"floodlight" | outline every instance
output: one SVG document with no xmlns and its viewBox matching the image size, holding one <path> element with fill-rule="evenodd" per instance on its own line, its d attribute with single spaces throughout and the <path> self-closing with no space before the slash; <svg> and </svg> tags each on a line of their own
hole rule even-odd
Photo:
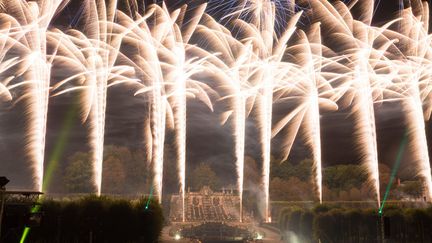
<svg viewBox="0 0 432 243">
<path fill-rule="evenodd" d="M 263 235 L 262 235 L 259 233 L 257 233 L 256 240 L 262 240 L 263 239 Z"/>
</svg>

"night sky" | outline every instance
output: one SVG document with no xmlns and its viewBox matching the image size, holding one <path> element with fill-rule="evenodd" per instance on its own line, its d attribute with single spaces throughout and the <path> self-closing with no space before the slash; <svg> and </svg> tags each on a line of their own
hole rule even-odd
<svg viewBox="0 0 432 243">
<path fill-rule="evenodd" d="M 215 112 L 211 113 L 203 104 L 195 100 L 188 100 L 187 115 L 187 157 L 189 169 L 202 162 L 211 164 L 219 176 L 226 176 L 229 182 L 234 183 L 235 170 L 233 152 L 234 145 L 229 124 L 221 126 L 218 117 L 223 108 L 219 103 L 215 105 Z M 140 97 L 133 97 L 134 87 L 124 86 L 111 88 L 108 92 L 108 97 L 105 134 L 105 145 L 113 145 L 126 146 L 132 149 L 142 148 L 143 132 L 143 121 L 148 104 Z M 23 112 L 23 105 L 19 103 L 15 105 L 3 102 L 0 106 L 0 152 L 2 156 L 0 164 L 0 175 L 6 175 L 11 181 L 8 188 L 31 189 L 31 172 L 24 152 L 25 142 L 24 128 L 26 123 L 26 118 Z M 353 119 L 347 109 L 335 112 L 326 112 L 322 114 L 321 123 L 321 132 L 324 166 L 339 164 L 359 163 L 360 159 L 355 147 L 355 142 L 352 135 L 354 131 Z M 71 133 L 67 141 L 67 145 L 61 159 L 62 163 L 56 173 L 60 177 L 62 167 L 69 156 L 78 151 L 90 151 L 87 143 L 88 127 L 80 122 L 75 95 L 68 94 L 60 97 L 54 97 L 50 99 L 45 161 L 49 160 L 69 112 L 75 113 Z M 375 105 L 377 131 L 380 162 L 385 163 L 391 167 L 394 162 L 398 148 L 405 130 L 403 112 L 397 104 Z M 247 125 L 246 154 L 258 160 L 260 159 L 258 137 L 253 118 L 248 118 Z M 377 25 L 387 20 L 398 11 L 398 1 L 382 0 L 379 8 L 376 13 L 374 21 Z M 310 153 L 299 136 L 288 160 L 297 161 L 310 157 Z M 72 19 L 80 2 L 73 0 L 71 5 L 65 11 L 55 22 L 57 26 L 66 26 L 68 21 Z M 426 123 L 429 143 L 429 152 L 432 156 L 432 122 Z M 273 144 L 273 154 L 276 158 L 278 154 L 278 141 L 281 137 L 275 137 Z M 409 168 L 409 150 L 403 160 L 402 168 Z M 274 118 L 283 115 L 283 109 L 275 107 Z M 180 5 L 181 1 L 167 1 L 170 7 Z M 168 142 L 171 134 L 168 132 Z"/>
</svg>

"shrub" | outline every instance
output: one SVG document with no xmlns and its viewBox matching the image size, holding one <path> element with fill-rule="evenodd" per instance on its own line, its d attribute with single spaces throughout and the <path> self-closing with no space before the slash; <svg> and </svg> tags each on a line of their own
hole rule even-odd
<svg viewBox="0 0 432 243">
<path fill-rule="evenodd" d="M 389 234 L 386 235 L 388 242 L 431 242 L 432 220 L 432 207 L 424 209 L 412 208 L 404 210 L 395 206 L 389 206 L 384 209 L 384 218 L 380 218 L 376 209 L 343 208 L 339 207 L 324 205 L 319 205 L 314 208 L 309 210 L 295 207 L 288 207 L 281 210 L 280 223 L 281 230 L 291 232 L 300 237 L 300 242 L 377 242 L 381 237 L 381 230 L 385 226 L 380 224 L 386 222 L 390 230 Z"/>
<path fill-rule="evenodd" d="M 42 202 L 41 208 L 43 215 L 40 226 L 32 228 L 29 237 L 29 242 L 89 242 L 90 238 L 95 242 L 156 242 L 162 230 L 163 222 L 162 209 L 156 201 L 151 200 L 147 208 L 148 199 L 144 198 L 137 201 L 131 201 L 120 199 L 112 199 L 105 197 L 89 196 L 78 200 L 68 201 L 55 201 L 49 200 Z"/>
</svg>

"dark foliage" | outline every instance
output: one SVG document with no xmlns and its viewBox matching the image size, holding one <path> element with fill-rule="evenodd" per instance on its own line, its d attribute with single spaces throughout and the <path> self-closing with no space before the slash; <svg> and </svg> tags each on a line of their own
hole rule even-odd
<svg viewBox="0 0 432 243">
<path fill-rule="evenodd" d="M 424 209 L 402 208 L 394 206 L 385 208 L 383 216 L 379 217 L 376 209 L 357 209 L 326 206 L 321 205 L 311 210 L 295 208 L 287 208 L 281 211 L 279 226 L 287 238 L 291 239 L 295 238 L 301 242 L 320 242 L 324 243 L 341 242 L 381 242 L 383 237 L 388 242 L 404 242 L 411 243 L 432 242 L 432 234 L 432 207 Z"/>
<path fill-rule="evenodd" d="M 43 202 L 41 208 L 42 218 L 39 226 L 32 228 L 27 242 L 117 242 L 156 242 L 161 232 L 163 224 L 163 218 L 161 208 L 157 202 L 151 201 L 146 210 L 147 198 L 135 201 L 131 201 L 120 199 L 112 199 L 105 197 L 90 196 L 78 200 L 70 201 L 54 201 L 48 200 Z"/>
</svg>

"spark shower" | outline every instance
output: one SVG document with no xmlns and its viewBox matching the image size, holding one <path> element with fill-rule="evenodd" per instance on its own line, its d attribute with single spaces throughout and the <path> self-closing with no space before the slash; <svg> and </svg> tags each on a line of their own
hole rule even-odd
<svg viewBox="0 0 432 243">
<path fill-rule="evenodd" d="M 262 166 L 263 218 L 269 220 L 269 193 L 271 142 L 275 136 L 281 136 L 283 141 L 281 154 L 287 158 L 300 130 L 304 133 L 313 161 L 313 176 L 317 201 L 322 202 L 322 173 L 320 126 L 320 112 L 349 108 L 355 120 L 357 146 L 378 206 L 380 202 L 377 141 L 374 106 L 390 101 L 405 111 L 410 144 L 414 152 L 413 168 L 423 181 L 427 197 L 432 200 L 432 184 L 425 124 L 432 112 L 432 40 L 429 34 L 429 7 L 427 2 L 419 0 L 401 1 L 400 17 L 377 26 L 372 25 L 375 4 L 373 0 L 329 2 L 325 0 L 276 1 L 264 0 L 221 1 L 215 0 L 191 8 L 186 5 L 170 11 L 164 3 L 143 6 L 132 0 L 125 1 L 128 11 L 120 12 L 116 1 L 84 0 L 79 17 L 80 27 L 55 28 L 52 23 L 68 4 L 68 0 L 43 0 L 37 1 L 9 0 L 0 2 L 0 69 L 1 75 L 0 92 L 3 102 L 26 102 L 27 144 L 26 149 L 33 173 L 34 189 L 42 190 L 46 125 L 49 97 L 77 91 L 81 99 L 82 121 L 90 124 L 89 144 L 92 148 L 92 176 L 97 195 L 101 193 L 103 153 L 107 89 L 114 85 L 129 85 L 136 89 L 135 95 L 149 101 L 150 105 L 144 120 L 145 147 L 152 170 L 154 193 L 161 200 L 164 163 L 163 159 L 166 130 L 173 130 L 175 135 L 177 170 L 184 208 L 186 157 L 187 99 L 197 99 L 206 105 L 211 113 L 216 102 L 227 102 L 226 111 L 221 114 L 222 124 L 230 123 L 232 128 L 238 191 L 241 203 L 243 194 L 246 119 L 252 116 L 258 131 Z M 272 120 L 273 105 L 288 102 L 298 105 L 278 120 Z M 59 66 L 68 73 L 66 78 L 59 79 L 54 78 Z M 211 17 L 216 10 L 224 12 L 223 18 Z M 362 13 L 359 17 L 352 13 L 353 7 Z"/>
</svg>

